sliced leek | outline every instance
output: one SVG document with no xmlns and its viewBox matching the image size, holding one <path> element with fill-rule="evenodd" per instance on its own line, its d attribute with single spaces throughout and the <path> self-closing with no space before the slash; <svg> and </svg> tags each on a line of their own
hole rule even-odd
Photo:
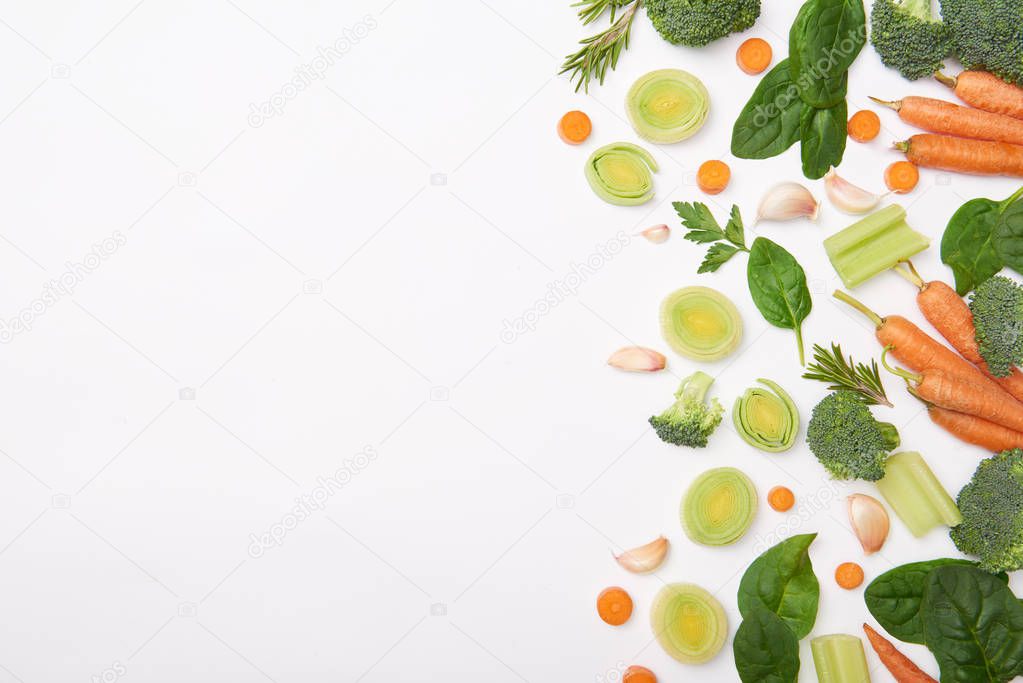
<svg viewBox="0 0 1023 683">
<path fill-rule="evenodd" d="M 680 519 L 684 532 L 692 541 L 706 545 L 716 546 L 734 543 L 745 534 L 752 522 L 757 508 L 757 495 L 753 483 L 746 474 L 735 468 L 722 467 L 708 470 L 695 479 L 683 497 L 680 509 Z"/>
<path fill-rule="evenodd" d="M 736 307 L 725 295 L 709 287 L 693 286 L 677 290 L 666 297 L 661 306 L 660 314 L 662 333 L 669 345 L 679 354 L 692 359 L 706 362 L 719 360 L 731 354 L 740 345 L 742 334 L 742 322 Z"/>
<path fill-rule="evenodd" d="M 703 83 L 695 75 L 679 69 L 661 69 L 645 74 L 632 85 L 626 97 L 626 109 L 633 128 L 643 138 L 658 144 L 669 144 L 681 141 L 693 135 L 704 125 L 709 113 L 709 95 Z"/>
<path fill-rule="evenodd" d="M 602 147 L 593 152 L 586 162 L 585 175 L 591 187 L 598 197 L 611 204 L 626 206 L 641 205 L 654 197 L 654 190 L 652 174 L 658 170 L 658 165 L 649 152 L 634 144 L 623 142 L 617 142 Z"/>
<path fill-rule="evenodd" d="M 735 402 L 732 412 L 733 422 L 740 437 L 752 446 L 767 452 L 780 452 L 789 449 L 795 441 L 799 428 L 799 412 L 791 398 L 780 386 L 770 380 L 761 378 L 756 380 L 768 388 L 752 387 L 747 389 Z"/>
<path fill-rule="evenodd" d="M 709 592 L 694 584 L 675 583 L 664 586 L 656 596 L 651 611 L 651 627 L 658 641 L 667 653 L 680 662 L 692 664 L 703 663 L 713 658 L 721 649 L 727 639 L 728 631 L 727 617 L 721 605 Z"/>
</svg>

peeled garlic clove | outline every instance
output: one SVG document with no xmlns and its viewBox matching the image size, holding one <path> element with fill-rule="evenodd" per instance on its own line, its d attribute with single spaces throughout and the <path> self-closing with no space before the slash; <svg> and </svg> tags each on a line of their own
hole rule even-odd
<svg viewBox="0 0 1023 683">
<path fill-rule="evenodd" d="M 625 569 L 634 573 L 648 573 L 656 570 L 665 561 L 669 545 L 668 540 L 662 536 L 651 542 L 633 549 L 625 551 L 621 555 L 615 556 L 616 561 Z"/>
<path fill-rule="evenodd" d="M 849 520 L 858 539 L 865 553 L 869 555 L 879 550 L 885 542 L 889 532 L 890 523 L 888 514 L 883 506 L 877 499 L 865 494 L 853 494 L 847 498 Z"/>
<path fill-rule="evenodd" d="M 819 210 L 819 203 L 807 188 L 800 184 L 793 182 L 784 182 L 776 185 L 767 192 L 762 199 L 758 208 L 757 222 L 762 220 L 785 221 L 803 217 L 816 220 Z"/>
<path fill-rule="evenodd" d="M 880 202 L 881 196 L 869 192 L 841 178 L 832 167 L 826 175 L 824 181 L 826 193 L 833 205 L 841 211 L 851 214 L 863 214 L 873 209 Z"/>
<path fill-rule="evenodd" d="M 638 346 L 622 347 L 613 353 L 607 361 L 609 365 L 626 371 L 641 372 L 653 372 L 663 370 L 666 365 L 666 359 L 664 355 L 654 350 Z"/>
<path fill-rule="evenodd" d="M 670 235 L 670 228 L 665 224 L 658 224 L 650 227 L 640 232 L 639 234 L 652 243 L 659 244 L 667 240 Z"/>
</svg>

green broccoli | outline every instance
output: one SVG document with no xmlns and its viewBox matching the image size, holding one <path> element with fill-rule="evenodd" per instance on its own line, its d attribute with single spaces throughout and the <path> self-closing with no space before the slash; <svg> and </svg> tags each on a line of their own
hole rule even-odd
<svg viewBox="0 0 1023 683">
<path fill-rule="evenodd" d="M 716 398 L 706 403 L 705 396 L 714 378 L 702 372 L 698 371 L 683 379 L 675 396 L 677 401 L 660 415 L 650 417 L 649 422 L 661 440 L 674 445 L 693 447 L 705 447 L 709 436 L 713 433 L 722 420 L 724 410 Z"/>
<path fill-rule="evenodd" d="M 732 33 L 744 31 L 752 26 L 760 15 L 761 7 L 760 0 L 646 0 L 648 16 L 656 29 L 667 42 L 692 47 L 702 46 Z"/>
<path fill-rule="evenodd" d="M 1023 0 L 940 0 L 941 16 L 950 33 L 953 47 L 964 67 L 968 69 L 984 69 L 1011 83 L 1023 84 Z"/>
<path fill-rule="evenodd" d="M 1023 362 L 1023 288 L 1012 280 L 1003 276 L 994 276 L 977 286 L 970 299 L 970 307 L 976 332 L 976 339 L 980 353 L 992 374 L 999 377 L 1009 376 L 1014 366 Z"/>
<path fill-rule="evenodd" d="M 871 42 L 884 65 L 897 71 L 906 79 L 915 80 L 932 75 L 943 66 L 943 61 L 952 51 L 950 35 L 945 25 L 932 15 L 931 0 L 875 0 L 871 13 Z"/>
<path fill-rule="evenodd" d="M 871 412 L 853 390 L 839 390 L 828 395 L 815 406 L 807 429 L 807 442 L 811 451 L 835 479 L 859 479 L 874 481 L 881 479 L 885 473 L 884 465 L 888 452 L 897 447 L 901 441 L 896 428 L 890 424 L 877 421 Z"/>
<path fill-rule="evenodd" d="M 1015 449 L 1001 452 L 980 462 L 971 479 L 958 494 L 957 504 L 964 520 L 950 530 L 950 535 L 957 548 L 964 553 L 979 558 L 979 567 L 990 572 L 1010 571 L 1023 568 L 1023 451 Z"/>
</svg>

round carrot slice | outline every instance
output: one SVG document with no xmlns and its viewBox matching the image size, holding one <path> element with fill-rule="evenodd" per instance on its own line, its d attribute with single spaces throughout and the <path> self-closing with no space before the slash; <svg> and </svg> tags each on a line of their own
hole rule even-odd
<svg viewBox="0 0 1023 683">
<path fill-rule="evenodd" d="M 774 486 L 768 493 L 767 500 L 771 508 L 777 511 L 783 512 L 787 511 L 793 507 L 795 500 L 793 492 L 789 488 L 782 486 Z"/>
<path fill-rule="evenodd" d="M 577 145 L 585 141 L 589 136 L 592 130 L 591 119 L 582 111 L 574 110 L 568 112 L 561 117 L 557 126 L 558 133 L 562 140 L 568 144 Z"/>
<path fill-rule="evenodd" d="M 864 579 L 864 572 L 861 566 L 852 562 L 846 562 L 841 564 L 836 568 L 835 575 L 836 583 L 841 587 L 848 590 L 856 588 L 862 584 Z"/>
<path fill-rule="evenodd" d="M 849 137 L 858 142 L 867 142 L 876 138 L 880 131 L 880 120 L 878 116 L 875 112 L 868 110 L 860 110 L 853 115 L 849 120 L 847 124 L 847 130 Z"/>
<path fill-rule="evenodd" d="M 700 189 L 704 192 L 711 195 L 720 193 L 725 189 L 730 180 L 730 169 L 728 165 L 721 161 L 717 160 L 711 160 L 703 163 L 699 168 L 697 174 L 697 183 Z"/>
<path fill-rule="evenodd" d="M 651 670 L 645 667 L 637 665 L 631 665 L 625 671 L 622 677 L 622 683 L 657 683 L 657 677 Z"/>
<path fill-rule="evenodd" d="M 597 610 L 601 619 L 609 625 L 618 626 L 627 622 L 631 615 L 633 607 L 633 602 L 630 596 L 622 587 L 610 587 L 603 590 L 597 598 Z"/>
<path fill-rule="evenodd" d="M 885 183 L 889 190 L 899 194 L 904 194 L 913 190 L 916 186 L 919 180 L 919 172 L 915 164 L 907 161 L 899 161 L 893 163 L 887 167 L 884 173 L 884 177 Z"/>
<path fill-rule="evenodd" d="M 736 63 L 742 71 L 751 75 L 762 73 L 771 63 L 773 54 L 771 46 L 761 38 L 750 38 L 740 45 L 736 53 Z"/>
</svg>

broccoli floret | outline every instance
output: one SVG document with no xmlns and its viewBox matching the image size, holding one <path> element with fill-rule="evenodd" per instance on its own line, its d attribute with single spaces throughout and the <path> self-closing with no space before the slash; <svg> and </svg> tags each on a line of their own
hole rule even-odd
<svg viewBox="0 0 1023 683">
<path fill-rule="evenodd" d="M 1023 0 L 940 0 L 941 16 L 950 33 L 953 47 L 964 67 L 968 69 L 985 69 L 1012 83 L 1023 84 Z"/>
<path fill-rule="evenodd" d="M 670 43 L 693 47 L 702 46 L 732 33 L 744 31 L 752 26 L 760 15 L 761 7 L 760 0 L 647 0 L 647 13 L 654 26 L 664 39 Z"/>
<path fill-rule="evenodd" d="M 811 451 L 835 479 L 859 479 L 874 481 L 881 479 L 885 475 L 884 464 L 888 452 L 898 446 L 900 441 L 896 428 L 890 424 L 877 421 L 869 409 L 852 390 L 839 390 L 822 399 L 813 410 L 807 431 L 807 442 Z"/>
<path fill-rule="evenodd" d="M 661 440 L 674 445 L 693 447 L 706 447 L 709 435 L 713 433 L 722 420 L 724 409 L 716 399 L 705 401 L 706 394 L 714 379 L 705 373 L 698 371 L 683 380 L 675 395 L 676 399 L 675 403 L 662 413 L 649 418 L 649 422 Z"/>
<path fill-rule="evenodd" d="M 1023 288 L 1009 278 L 995 275 L 979 285 L 971 296 L 970 302 L 979 350 L 991 373 L 999 377 L 1009 376 L 1014 366 L 1023 362 Z"/>
<path fill-rule="evenodd" d="M 964 521 L 951 529 L 950 535 L 957 548 L 964 553 L 979 558 L 979 567 L 990 572 L 1011 571 L 1023 568 L 1023 451 L 1015 449 L 1002 452 L 981 461 L 968 484 L 959 493 L 956 501 Z"/>
<path fill-rule="evenodd" d="M 884 65 L 897 71 L 906 79 L 915 80 L 932 75 L 943 66 L 943 61 L 951 52 L 951 39 L 946 26 L 932 15 L 930 0 L 875 0 L 871 13 L 871 42 Z"/>
</svg>

